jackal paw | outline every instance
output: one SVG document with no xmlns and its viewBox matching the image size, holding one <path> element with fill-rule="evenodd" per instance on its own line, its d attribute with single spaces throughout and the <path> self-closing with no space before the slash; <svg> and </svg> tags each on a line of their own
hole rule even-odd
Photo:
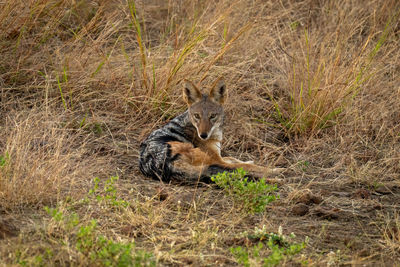
<svg viewBox="0 0 400 267">
<path fill-rule="evenodd" d="M 272 168 L 274 169 L 270 169 L 270 173 L 273 174 L 277 174 L 281 173 L 287 169 L 284 168 Z"/>
<path fill-rule="evenodd" d="M 254 164 L 254 161 L 242 161 L 238 159 L 231 157 L 223 157 L 224 161 L 228 163 L 235 164 L 243 164 L 241 163 L 250 164 Z"/>
</svg>

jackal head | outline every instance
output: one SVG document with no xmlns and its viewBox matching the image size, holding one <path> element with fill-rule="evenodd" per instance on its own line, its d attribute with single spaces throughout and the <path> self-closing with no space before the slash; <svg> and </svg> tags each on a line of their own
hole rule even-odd
<svg viewBox="0 0 400 267">
<path fill-rule="evenodd" d="M 202 94 L 195 84 L 190 81 L 185 80 L 183 91 L 183 95 L 184 99 L 188 105 L 188 112 L 190 120 L 196 129 L 198 135 L 201 140 L 205 140 L 212 138 L 221 139 L 222 132 L 221 130 L 224 114 L 222 105 L 225 99 L 226 93 L 226 87 L 224 82 L 222 79 L 218 79 L 211 88 L 207 94 Z"/>
</svg>

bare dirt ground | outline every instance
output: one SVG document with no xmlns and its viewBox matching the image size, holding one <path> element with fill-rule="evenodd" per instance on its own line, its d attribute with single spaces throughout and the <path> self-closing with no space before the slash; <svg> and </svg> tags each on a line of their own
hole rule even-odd
<svg viewBox="0 0 400 267">
<path fill-rule="evenodd" d="M 400 5 L 398 1 L 183 1 L 57 1 L 47 0 L 26 2 L 5 0 L 0 5 L 0 266 L 124 266 L 135 265 L 252 266 L 273 265 L 296 266 L 340 266 L 344 265 L 395 266 L 400 262 L 400 36 Z M 251 214 L 214 184 L 183 185 L 172 182 L 167 184 L 144 177 L 138 169 L 138 152 L 140 141 L 186 108 L 181 98 L 181 79 L 188 78 L 206 88 L 216 77 L 224 77 L 228 89 L 223 154 L 267 166 L 285 168 L 284 172 L 276 176 L 279 198 L 260 213 Z M 289 244 L 305 244 L 304 248 L 293 254 L 281 250 L 276 263 L 267 263 L 274 251 L 263 238 L 272 233 L 285 236 L 295 233 Z M 233 250 L 239 247 L 243 250 L 240 257 Z M 255 246 L 261 243 L 263 247 L 256 252 Z"/>
</svg>

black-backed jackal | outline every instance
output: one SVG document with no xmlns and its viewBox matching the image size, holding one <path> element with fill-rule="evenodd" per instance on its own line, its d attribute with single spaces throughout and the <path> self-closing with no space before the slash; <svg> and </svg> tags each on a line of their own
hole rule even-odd
<svg viewBox="0 0 400 267">
<path fill-rule="evenodd" d="M 204 181 L 208 181 L 210 176 L 220 172 L 242 168 L 248 172 L 250 176 L 260 177 L 273 171 L 249 162 L 243 162 L 237 159 L 230 157 L 222 157 L 221 154 L 222 129 L 224 118 L 223 104 L 226 96 L 226 87 L 223 79 L 218 79 L 207 94 L 202 94 L 200 90 L 191 81 L 185 80 L 183 91 L 183 96 L 188 106 L 188 110 L 182 114 L 176 117 L 163 127 L 152 132 L 140 145 L 140 156 L 139 165 L 140 169 L 144 175 L 165 181 L 176 180 L 190 183 L 199 180 Z"/>
</svg>

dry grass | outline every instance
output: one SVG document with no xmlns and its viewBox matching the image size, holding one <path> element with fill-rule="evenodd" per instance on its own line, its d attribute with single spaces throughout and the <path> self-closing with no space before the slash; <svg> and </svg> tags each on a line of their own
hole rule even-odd
<svg viewBox="0 0 400 267">
<path fill-rule="evenodd" d="M 390 265 L 400 260 L 399 226 L 400 180 L 400 51 L 400 6 L 398 1 L 224 1 L 132 1 L 77 1 L 61 0 L 19 1 L 5 0 L 0 3 L 0 145 L 0 257 L 3 265 L 90 265 L 90 251 L 79 251 L 79 232 L 95 218 L 97 225 L 89 239 L 101 235 L 118 244 L 135 243 L 134 255 L 147 251 L 159 265 L 231 265 L 237 263 L 229 248 L 238 246 L 250 247 L 255 244 L 244 235 L 264 226 L 268 232 L 277 232 L 280 225 L 286 233 L 294 232 L 299 242 L 308 236 L 310 240 L 302 255 L 281 263 L 288 265 L 303 263 L 311 265 L 350 264 Z M 227 119 L 223 154 L 287 169 L 279 188 L 280 200 L 270 204 L 264 213 L 253 215 L 246 214 L 218 189 L 211 185 L 192 187 L 160 183 L 143 177 L 137 167 L 139 142 L 150 132 L 184 110 L 179 81 L 186 77 L 205 86 L 221 75 L 228 83 Z M 62 212 L 62 219 L 51 218 L 44 205 Z M 119 176 L 108 192 L 103 187 L 113 174 Z M 89 194 L 96 176 L 101 182 L 95 194 Z M 111 196 L 99 200 L 95 196 Z"/>
</svg>

